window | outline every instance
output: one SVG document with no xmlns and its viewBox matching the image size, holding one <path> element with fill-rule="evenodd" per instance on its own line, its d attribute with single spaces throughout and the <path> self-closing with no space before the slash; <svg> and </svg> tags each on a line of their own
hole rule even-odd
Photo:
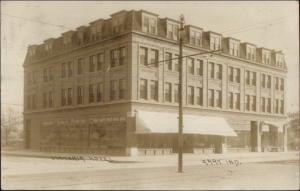
<svg viewBox="0 0 300 191">
<path fill-rule="evenodd" d="M 53 80 L 53 73 L 52 69 L 53 71 L 52 67 L 49 67 L 49 71 L 48 69 L 49 74 L 48 77 L 49 81 Z"/>
<path fill-rule="evenodd" d="M 275 99 L 274 102 L 274 113 L 279 113 L 279 99 Z"/>
<path fill-rule="evenodd" d="M 79 75 L 83 73 L 83 59 L 82 58 L 78 58 L 77 63 L 77 74 Z"/>
<path fill-rule="evenodd" d="M 214 77 L 214 63 L 210 62 L 209 63 L 208 67 L 210 78 L 213 79 Z"/>
<path fill-rule="evenodd" d="M 43 71 L 43 76 L 44 82 L 47 82 L 48 80 L 48 71 L 46 67 Z"/>
<path fill-rule="evenodd" d="M 203 89 L 198 87 L 197 90 L 197 98 L 196 96 L 197 105 L 203 106 Z"/>
<path fill-rule="evenodd" d="M 101 71 L 103 67 L 104 63 L 104 54 L 103 53 L 99 53 L 98 55 L 97 53 L 97 71 Z"/>
<path fill-rule="evenodd" d="M 265 104 L 265 99 L 263 96 L 261 99 L 262 104 L 261 102 L 261 111 L 264 112 L 265 112 L 266 102 Z"/>
<path fill-rule="evenodd" d="M 67 104 L 67 90 L 66 89 L 62 89 L 61 101 L 61 105 L 64 106 Z"/>
<path fill-rule="evenodd" d="M 194 87 L 192 86 L 188 86 L 188 93 L 187 91 L 188 97 L 188 104 L 194 105 Z"/>
<path fill-rule="evenodd" d="M 51 108 L 53 107 L 53 96 L 52 91 L 49 91 L 48 96 L 48 107 Z"/>
<path fill-rule="evenodd" d="M 117 49 L 113 49 L 112 51 L 111 49 L 111 68 L 112 68 L 118 65 L 118 63 L 119 53 Z"/>
<path fill-rule="evenodd" d="M 233 74 L 234 68 L 233 67 L 229 67 L 229 81 L 232 82 L 233 82 Z"/>
<path fill-rule="evenodd" d="M 116 88 L 117 83 L 116 80 L 111 80 L 110 83 L 110 100 L 115 100 L 116 99 L 117 87 Z"/>
<path fill-rule="evenodd" d="M 165 59 L 166 61 L 166 67 L 168 70 L 172 70 L 172 59 L 171 61 L 172 57 L 172 54 L 170 53 L 166 53 Z"/>
<path fill-rule="evenodd" d="M 271 88 L 271 76 L 270 75 L 266 76 L 268 77 L 267 80 L 267 88 Z"/>
<path fill-rule="evenodd" d="M 124 65 L 125 64 L 125 60 L 126 54 L 125 47 L 121 47 L 119 50 L 120 52 L 119 57 L 120 55 L 119 60 L 119 65 Z"/>
<path fill-rule="evenodd" d="M 36 84 L 37 80 L 37 72 L 35 70 L 33 73 L 33 84 Z"/>
<path fill-rule="evenodd" d="M 240 69 L 239 68 L 235 68 L 235 81 L 236 83 L 240 83 Z"/>
<path fill-rule="evenodd" d="M 36 109 L 36 95 L 34 93 L 32 96 L 32 109 Z"/>
<path fill-rule="evenodd" d="M 179 84 L 175 84 L 174 87 L 174 101 L 175 103 L 179 103 Z"/>
<path fill-rule="evenodd" d="M 214 90 L 213 89 L 209 89 L 208 92 L 208 106 L 213 107 L 214 107 Z"/>
<path fill-rule="evenodd" d="M 49 93 L 44 92 L 43 95 L 43 108 L 47 108 L 48 94 Z"/>
<path fill-rule="evenodd" d="M 221 108 L 222 106 L 222 92 L 220 90 L 216 90 L 216 107 L 217 107 Z"/>
<path fill-rule="evenodd" d="M 30 110 L 31 108 L 31 95 L 27 95 L 27 109 Z"/>
<path fill-rule="evenodd" d="M 266 75 L 264 74 L 262 74 L 261 84 L 264 89 L 266 86 Z"/>
<path fill-rule="evenodd" d="M 251 72 L 252 75 L 251 76 L 252 85 L 255 86 L 256 86 L 256 72 Z"/>
<path fill-rule="evenodd" d="M 239 110 L 240 108 L 240 93 L 235 93 L 235 109 Z"/>
<path fill-rule="evenodd" d="M 62 73 L 60 74 L 62 74 L 62 78 L 65 78 L 66 76 L 66 63 L 62 63 L 62 71 L 61 69 Z"/>
<path fill-rule="evenodd" d="M 283 114 L 284 112 L 284 101 L 282 99 L 280 102 L 280 113 Z"/>
<path fill-rule="evenodd" d="M 156 34 L 156 19 L 154 18 L 146 17 L 145 15 L 144 19 L 143 28 L 143 32 L 144 32 L 152 34 Z"/>
<path fill-rule="evenodd" d="M 250 85 L 250 71 L 247 70 L 246 73 L 246 85 Z"/>
<path fill-rule="evenodd" d="M 250 95 L 246 95 L 246 101 L 245 105 L 246 107 L 246 111 L 250 111 Z"/>
<path fill-rule="evenodd" d="M 97 86 L 97 100 L 96 98 L 97 102 L 102 102 L 103 100 L 103 83 L 98 83 Z"/>
<path fill-rule="evenodd" d="M 141 47 L 140 50 L 140 64 L 147 66 L 148 64 L 148 49 L 143 47 Z"/>
<path fill-rule="evenodd" d="M 151 48 L 151 53 L 150 60 L 151 66 L 156 67 L 158 67 L 158 50 L 152 49 Z"/>
<path fill-rule="evenodd" d="M 178 29 L 179 29 L 178 25 L 169 23 L 167 25 L 167 37 L 174 40 L 178 40 L 178 31 L 179 33 Z"/>
<path fill-rule="evenodd" d="M 282 77 L 280 80 L 280 90 L 282 90 L 283 92 L 284 88 L 284 79 Z"/>
<path fill-rule="evenodd" d="M 72 96 L 73 92 L 72 88 L 68 88 L 68 105 L 72 105 L 72 100 L 73 94 Z"/>
<path fill-rule="evenodd" d="M 222 65 L 221 64 L 217 64 L 217 71 L 216 76 L 217 74 L 217 79 L 222 80 Z"/>
<path fill-rule="evenodd" d="M 89 87 L 89 103 L 93 103 L 94 101 L 94 96 L 95 98 L 94 93 L 94 84 L 90 84 Z"/>
<path fill-rule="evenodd" d="M 179 55 L 177 54 L 175 54 L 175 57 L 178 58 L 178 59 L 175 59 L 174 61 L 174 65 L 175 71 L 179 72 L 179 60 Z"/>
<path fill-rule="evenodd" d="M 147 99 L 147 80 L 145 79 L 141 79 L 140 82 L 140 98 L 143 99 Z"/>
<path fill-rule="evenodd" d="M 91 55 L 89 58 L 89 72 L 94 72 L 95 70 L 96 56 L 95 55 Z"/>
<path fill-rule="evenodd" d="M 171 102 L 172 101 L 172 97 L 170 96 L 172 96 L 171 87 L 171 83 L 165 83 L 165 101 L 167 102 Z"/>
<path fill-rule="evenodd" d="M 150 98 L 153 100 L 158 101 L 158 81 L 154 80 L 151 80 L 150 89 Z"/>
<path fill-rule="evenodd" d="M 194 58 L 188 58 L 188 70 L 189 74 L 195 75 L 194 74 Z"/>
<path fill-rule="evenodd" d="M 72 77 L 73 71 L 73 65 L 71 61 L 69 61 L 68 64 L 68 77 Z"/>
<path fill-rule="evenodd" d="M 78 86 L 77 89 L 77 104 L 82 104 L 83 102 L 83 87 L 82 86 Z"/>
<path fill-rule="evenodd" d="M 198 60 L 196 68 L 197 75 L 202 76 L 203 76 L 203 60 Z"/>
<path fill-rule="evenodd" d="M 120 79 L 119 82 L 119 99 L 124 99 L 125 97 L 125 87 L 126 89 L 125 84 L 125 79 Z"/>
<path fill-rule="evenodd" d="M 196 31 L 191 31 L 190 38 L 190 43 L 193 45 L 197 44 L 196 43 Z"/>
<path fill-rule="evenodd" d="M 233 92 L 229 92 L 228 98 L 229 96 L 228 100 L 229 98 L 229 108 L 232 109 L 233 109 Z"/>
<path fill-rule="evenodd" d="M 267 107 L 267 112 L 270 113 L 271 113 L 271 98 L 268 98 Z"/>
<path fill-rule="evenodd" d="M 251 103 L 252 111 L 256 111 L 256 96 L 251 96 Z"/>
<path fill-rule="evenodd" d="M 122 17 L 116 17 L 114 18 L 113 19 L 113 24 L 112 22 L 113 27 L 112 25 L 113 29 L 113 34 L 116 34 L 122 32 L 124 28 L 124 18 Z"/>
<path fill-rule="evenodd" d="M 279 90 L 279 78 L 277 77 L 275 77 L 275 89 L 278 90 Z"/>
<path fill-rule="evenodd" d="M 215 36 L 211 36 L 210 39 L 210 49 L 213 50 L 219 50 L 220 48 L 221 43 L 220 42 L 220 37 Z"/>
</svg>

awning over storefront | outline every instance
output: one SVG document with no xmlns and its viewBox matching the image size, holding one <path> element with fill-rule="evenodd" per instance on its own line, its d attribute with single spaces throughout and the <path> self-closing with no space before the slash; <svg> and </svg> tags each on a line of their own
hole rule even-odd
<svg viewBox="0 0 300 191">
<path fill-rule="evenodd" d="M 279 132 L 283 132 L 283 128 L 285 124 L 286 126 L 288 123 L 288 121 L 287 120 L 283 120 L 281 121 L 264 121 L 264 123 L 268 125 L 272 125 L 276 127 L 277 127 Z"/>
<path fill-rule="evenodd" d="M 136 134 L 159 133 L 178 133 L 178 113 L 157 112 L 143 111 L 139 110 L 136 114 Z M 235 132 L 229 125 L 225 119 L 220 117 L 202 116 L 184 114 L 183 119 L 183 134 L 201 134 L 210 135 L 231 136 L 237 136 Z"/>
</svg>

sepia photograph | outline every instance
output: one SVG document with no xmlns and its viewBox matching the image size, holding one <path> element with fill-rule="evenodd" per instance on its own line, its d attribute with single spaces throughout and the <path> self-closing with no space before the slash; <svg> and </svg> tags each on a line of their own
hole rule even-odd
<svg viewBox="0 0 300 191">
<path fill-rule="evenodd" d="M 299 65 L 299 1 L 1 1 L 1 190 L 300 190 L 300 176 Z"/>
</svg>

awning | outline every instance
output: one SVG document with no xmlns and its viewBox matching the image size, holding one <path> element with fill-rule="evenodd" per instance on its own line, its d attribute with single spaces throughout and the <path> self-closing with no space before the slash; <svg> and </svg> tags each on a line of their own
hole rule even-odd
<svg viewBox="0 0 300 191">
<path fill-rule="evenodd" d="M 276 127 L 277 127 L 279 132 L 283 132 L 283 128 L 285 124 L 286 126 L 288 123 L 288 121 L 286 120 L 283 120 L 279 121 L 264 121 L 265 124 L 272 125 Z M 286 127 L 288 127 L 287 125 Z"/>
<path fill-rule="evenodd" d="M 178 113 L 157 112 L 143 111 L 139 110 L 136 114 L 136 134 L 159 133 L 178 133 Z M 183 114 L 183 134 L 201 134 L 210 135 L 231 136 L 237 136 L 237 135 L 224 118 L 219 117 L 203 116 Z"/>
</svg>

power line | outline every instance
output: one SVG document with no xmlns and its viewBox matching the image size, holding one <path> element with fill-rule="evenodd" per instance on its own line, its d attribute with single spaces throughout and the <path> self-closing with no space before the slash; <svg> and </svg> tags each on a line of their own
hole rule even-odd
<svg viewBox="0 0 300 191">
<path fill-rule="evenodd" d="M 69 30 L 74 30 L 69 27 L 61 24 L 60 25 L 47 22 L 43 21 L 30 18 L 27 18 L 19 16 L 12 15 L 4 13 L 2 13 L 2 15 L 11 17 L 24 20 L 37 23 L 41 24 L 54 26 L 56 27 L 65 28 Z"/>
<path fill-rule="evenodd" d="M 265 22 L 259 22 L 246 26 L 242 27 L 234 28 L 229 29 L 222 32 L 220 33 L 226 33 L 231 31 L 240 30 L 244 28 L 252 27 L 253 26 L 265 24 L 263 25 L 269 25 L 267 24 L 273 21 L 284 20 L 290 16 L 286 16 L 288 17 L 282 17 L 270 20 L 271 21 Z"/>
</svg>

